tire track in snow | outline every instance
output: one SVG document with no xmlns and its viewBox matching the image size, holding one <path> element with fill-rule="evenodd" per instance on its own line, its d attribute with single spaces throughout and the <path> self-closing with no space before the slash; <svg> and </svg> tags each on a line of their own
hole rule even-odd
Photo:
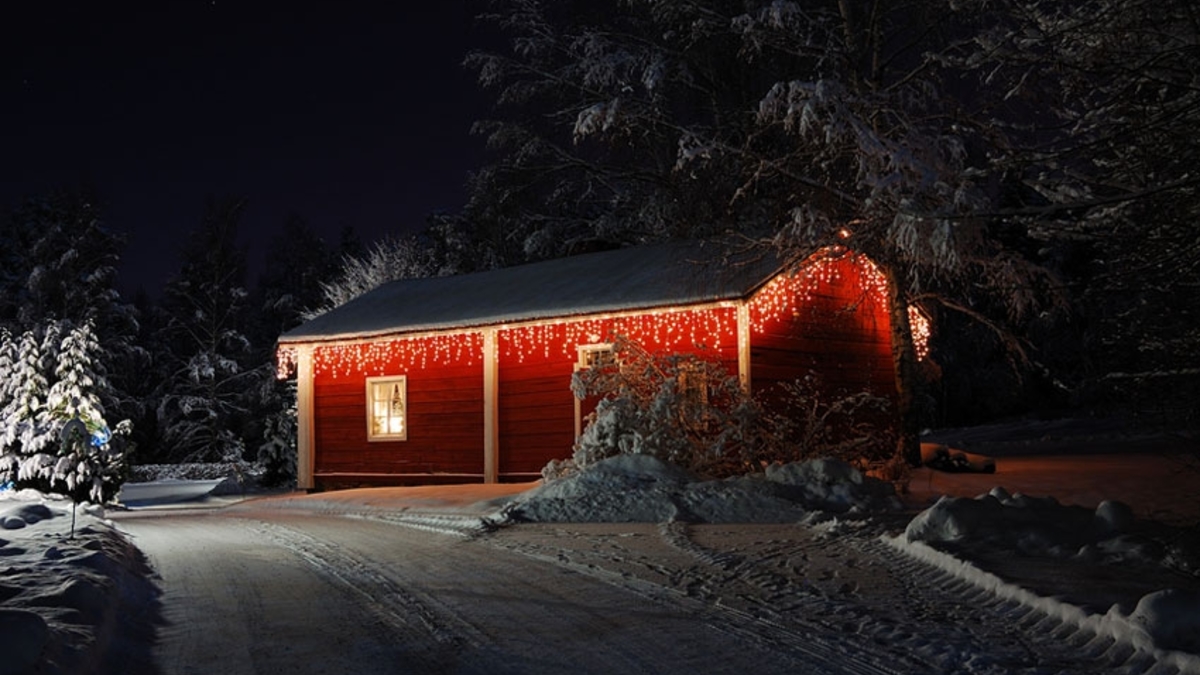
<svg viewBox="0 0 1200 675">
<path fill-rule="evenodd" d="M 781 642 L 763 639 L 761 632 L 728 625 L 727 617 L 716 624 L 696 609 L 701 603 L 645 602 L 651 596 L 594 574 L 581 574 L 558 558 L 511 554 L 504 546 L 492 546 L 487 536 L 446 545 L 435 538 L 399 536 L 394 542 L 412 545 L 412 555 L 388 557 L 388 566 L 374 571 L 403 583 L 405 591 L 432 615 L 433 628 L 449 627 L 451 633 L 460 633 L 460 622 L 470 639 L 457 643 L 455 651 L 469 653 L 468 672 L 670 672 L 708 672 L 739 675 L 752 666 L 762 673 L 859 673 L 841 668 L 831 668 L 814 659 L 797 659 L 794 653 L 776 646 Z M 293 533 L 290 522 L 266 524 L 263 529 L 275 543 L 317 560 L 315 565 L 347 568 L 384 550 L 377 543 L 393 540 L 381 531 L 387 524 L 371 529 L 374 544 L 361 549 L 355 539 L 369 530 L 356 525 L 342 538 L 337 522 L 297 522 L 303 532 Z M 366 588 L 380 584 L 377 579 L 344 569 L 342 575 Z M 341 546 L 348 544 L 358 553 L 342 559 Z"/>
<path fill-rule="evenodd" d="M 785 651 L 800 650 L 834 672 L 895 673 L 956 672 L 984 674 L 1017 673 L 1108 673 L 1170 675 L 1178 670 L 1113 641 L 977 586 L 899 552 L 881 542 L 871 528 L 858 524 L 845 534 L 799 526 L 789 539 L 786 528 L 759 528 L 769 541 L 742 542 L 753 527 L 697 525 L 674 522 L 657 525 L 657 535 L 666 547 L 683 555 L 645 561 L 631 552 L 623 556 L 607 550 L 621 540 L 580 534 L 546 545 L 515 530 L 483 541 L 503 542 L 504 547 L 624 586 L 650 599 L 692 607 L 715 626 L 731 626 Z M 709 546 L 697 539 L 712 538 Z M 731 534 L 732 544 L 722 538 Z"/>
<path fill-rule="evenodd" d="M 295 553 L 323 574 L 356 594 L 364 605 L 392 629 L 403 634 L 409 634 L 417 627 L 442 647 L 458 653 L 486 645 L 489 641 L 469 624 L 458 620 L 455 614 L 436 610 L 437 603 L 424 594 L 420 596 L 401 587 L 394 578 L 376 564 L 323 541 L 297 529 L 274 522 L 253 520 L 253 527 L 279 545 Z M 443 534 L 458 533 L 438 529 Z"/>
<path fill-rule="evenodd" d="M 727 604 L 705 592 L 691 593 L 632 575 L 607 569 L 601 564 L 576 560 L 580 553 L 577 549 L 546 549 L 521 542 L 518 534 L 516 538 L 487 539 L 481 540 L 509 551 L 572 570 L 635 594 L 657 604 L 670 606 L 697 616 L 713 629 L 764 645 L 793 661 L 798 672 L 852 675 L 895 675 L 922 671 L 918 669 L 898 669 L 888 664 L 895 657 L 876 652 L 868 645 L 848 642 L 844 633 L 816 630 L 810 625 L 799 625 L 787 618 L 762 611 L 749 611 Z M 706 550 L 696 546 L 688 546 L 677 525 L 666 525 L 664 531 L 667 536 L 719 569 L 724 568 L 736 575 L 740 557 Z"/>
<path fill-rule="evenodd" d="M 999 578 L 955 558 L 932 549 L 927 550 L 923 559 L 895 541 L 881 538 L 864 544 L 908 571 L 907 577 L 915 584 L 925 580 L 950 580 L 945 587 L 968 600 L 977 599 L 984 609 L 990 609 L 1006 616 L 1035 640 L 1069 648 L 1076 654 L 1082 654 L 1100 667 L 1112 668 L 1128 674 L 1155 673 L 1172 674 L 1181 672 L 1200 673 L 1200 659 L 1194 655 L 1177 652 L 1140 649 L 1120 636 L 1121 630 L 1109 625 L 1110 617 L 1095 614 L 1052 598 L 1041 597 L 1022 588 L 1005 583 Z M 970 572 L 969 579 L 947 571 L 964 567 Z"/>
</svg>

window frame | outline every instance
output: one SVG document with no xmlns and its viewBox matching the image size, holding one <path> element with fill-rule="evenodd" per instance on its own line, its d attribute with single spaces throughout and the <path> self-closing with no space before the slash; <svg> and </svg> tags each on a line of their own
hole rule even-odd
<svg viewBox="0 0 1200 675">
<path fill-rule="evenodd" d="M 407 376 L 403 375 L 367 377 L 365 382 L 366 412 L 366 424 L 367 438 L 369 442 L 395 442 L 407 440 L 409 427 L 408 417 Z M 375 410 L 374 388 L 380 384 L 391 385 L 395 384 L 399 385 L 399 390 L 401 406 L 401 418 L 402 432 L 375 433 L 375 424 L 377 417 Z M 388 400 L 384 399 L 383 403 L 387 406 Z M 388 420 L 392 417 L 387 414 Z"/>
<path fill-rule="evenodd" d="M 604 366 L 618 364 L 614 343 L 590 343 L 586 344 L 577 345 L 577 353 L 578 355 L 574 370 L 579 371 L 589 369 L 597 365 Z M 589 360 L 589 356 L 595 355 L 604 354 L 610 355 L 606 362 L 597 364 Z"/>
</svg>

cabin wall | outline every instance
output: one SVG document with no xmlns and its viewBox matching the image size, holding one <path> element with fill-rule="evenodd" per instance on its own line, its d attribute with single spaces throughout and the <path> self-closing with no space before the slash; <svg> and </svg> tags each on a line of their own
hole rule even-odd
<svg viewBox="0 0 1200 675">
<path fill-rule="evenodd" d="M 481 364 L 481 343 L 476 334 L 444 338 L 405 339 L 376 344 L 317 348 L 314 352 L 314 477 L 319 486 L 330 487 L 385 483 L 426 482 L 439 479 L 450 481 L 481 481 L 483 476 L 483 380 Z M 365 379 L 370 376 L 393 376 L 406 375 L 407 399 L 407 439 L 402 441 L 368 441 Z"/>
<path fill-rule="evenodd" d="M 501 478 L 515 479 L 537 476 L 549 460 L 570 458 L 574 446 L 576 405 L 569 385 L 578 360 L 578 347 L 591 344 L 612 343 L 618 335 L 634 341 L 651 353 L 696 352 L 709 358 L 722 360 L 732 376 L 737 374 L 736 317 L 733 307 L 712 307 L 694 310 L 648 313 L 643 315 L 559 322 L 500 330 L 498 335 L 499 377 L 499 471 Z"/>
<path fill-rule="evenodd" d="M 817 258 L 796 275 L 777 277 L 750 300 L 751 340 L 751 368 L 754 393 L 766 402 L 778 404 L 781 399 L 780 384 L 816 374 L 821 395 L 830 397 L 866 391 L 894 399 L 895 389 L 891 351 L 890 321 L 882 286 L 883 278 L 866 258 L 844 255 Z"/>
</svg>

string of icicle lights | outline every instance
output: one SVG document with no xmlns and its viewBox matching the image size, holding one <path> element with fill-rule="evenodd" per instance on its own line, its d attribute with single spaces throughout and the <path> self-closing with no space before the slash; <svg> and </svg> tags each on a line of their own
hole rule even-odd
<svg viewBox="0 0 1200 675">
<path fill-rule="evenodd" d="M 713 306 L 651 311 L 647 313 L 552 319 L 536 323 L 496 327 L 497 354 L 507 362 L 523 363 L 530 358 L 575 360 L 580 345 L 610 342 L 617 334 L 663 351 L 703 350 L 717 352 L 724 346 L 736 346 L 736 309 L 733 302 Z M 389 338 L 383 340 L 317 346 L 313 352 L 313 373 L 340 376 L 375 376 L 426 368 L 430 365 L 478 366 L 483 360 L 483 336 L 479 328 L 459 332 Z M 844 280 L 855 284 L 860 291 L 859 308 L 877 312 L 886 306 L 886 279 L 876 266 L 862 255 L 841 255 L 835 250 L 816 253 L 798 273 L 777 276 L 748 301 L 751 331 L 761 333 L 773 323 L 798 317 L 800 308 L 813 302 L 821 289 Z M 916 307 L 908 308 L 918 358 L 925 359 L 929 352 L 930 322 Z M 297 348 L 283 344 L 277 352 L 277 372 L 282 379 L 296 373 Z"/>
</svg>

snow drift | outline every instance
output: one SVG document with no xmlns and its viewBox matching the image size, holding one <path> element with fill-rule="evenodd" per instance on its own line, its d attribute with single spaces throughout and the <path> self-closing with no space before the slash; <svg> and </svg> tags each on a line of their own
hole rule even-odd
<svg viewBox="0 0 1200 675">
<path fill-rule="evenodd" d="M 108 526 L 99 507 L 75 504 L 63 498 L 49 497 L 33 490 L 0 491 L 0 559 L 5 567 L 0 586 L 0 673 L 65 673 L 90 672 L 103 662 L 111 644 L 150 628 L 131 625 L 133 616 L 143 616 L 156 593 L 140 551 Z M 76 524 L 72 533 L 71 510 L 76 508 Z"/>
<path fill-rule="evenodd" d="M 1132 510 L 1126 504 L 1107 500 L 1093 510 L 1078 506 L 1061 505 L 1054 497 L 1032 497 L 1020 494 L 1012 495 L 1000 486 L 976 498 L 942 497 L 935 505 L 916 516 L 907 526 L 905 536 L 909 541 L 985 545 L 1013 550 L 1023 554 L 1061 558 L 1074 557 L 1100 563 L 1112 563 L 1132 560 L 1160 563 L 1164 553 L 1155 543 L 1129 532 L 1134 519 Z"/>
<path fill-rule="evenodd" d="M 892 484 L 868 477 L 841 460 L 823 459 L 767 467 L 765 474 L 707 481 L 649 455 L 629 454 L 604 459 L 576 473 L 546 483 L 517 497 L 506 509 L 506 515 L 513 520 L 545 522 L 660 522 L 672 520 L 713 523 L 758 522 L 797 522 L 813 510 L 847 512 L 900 509 Z"/>
<path fill-rule="evenodd" d="M 1045 598 L 1011 586 L 997 577 L 937 549 L 942 548 L 967 557 L 981 549 L 1008 551 L 1024 556 L 1076 560 L 1098 565 L 1125 565 L 1129 563 L 1164 565 L 1170 552 L 1158 543 L 1135 532 L 1133 511 L 1126 504 L 1107 500 L 1094 509 L 1061 504 L 1052 497 L 1032 497 L 996 488 L 973 499 L 944 497 L 910 521 L 903 535 L 889 542 L 910 554 L 955 574 L 964 580 L 1099 633 L 1106 634 L 1176 665 L 1183 672 L 1200 672 L 1200 606 L 1200 591 L 1169 588 L 1145 594 L 1131 611 L 1115 604 L 1104 614 L 1091 614 L 1053 598 Z"/>
</svg>

